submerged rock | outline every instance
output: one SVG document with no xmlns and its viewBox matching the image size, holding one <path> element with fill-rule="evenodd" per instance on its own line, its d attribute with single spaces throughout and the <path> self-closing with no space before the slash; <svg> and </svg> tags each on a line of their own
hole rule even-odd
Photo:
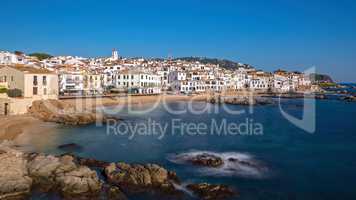
<svg viewBox="0 0 356 200">
<path fill-rule="evenodd" d="M 204 200 L 222 200 L 230 198 L 234 196 L 239 195 L 237 193 L 227 186 L 223 185 L 215 185 L 204 183 L 200 183 L 202 184 L 191 184 L 187 185 L 187 188 L 190 190 L 201 199 Z"/>
<path fill-rule="evenodd" d="M 107 194 L 106 198 L 110 200 L 127 200 L 127 198 L 125 194 L 121 191 L 119 187 L 113 186 L 111 186 L 107 188 L 106 194 Z"/>
<path fill-rule="evenodd" d="M 201 154 L 200 154 L 194 157 L 193 157 L 189 160 L 192 164 L 197 165 L 209 167 L 219 167 L 223 165 L 224 163 L 223 159 L 217 156 L 211 154 L 205 153 Z"/>
<path fill-rule="evenodd" d="M 356 102 L 356 96 L 346 96 L 348 97 L 343 97 L 342 100 L 349 102 Z"/>
<path fill-rule="evenodd" d="M 219 101 L 226 104 L 241 105 L 249 106 L 258 105 L 266 105 L 273 104 L 273 102 L 271 99 L 259 97 L 234 97 L 232 98 L 223 98 L 223 99 Z"/>
<path fill-rule="evenodd" d="M 68 143 L 70 144 L 66 144 L 60 145 L 59 144 L 58 149 L 69 152 L 81 151 L 83 149 L 82 146 L 79 145 L 75 143 Z"/>
<path fill-rule="evenodd" d="M 111 163 L 107 162 L 98 160 L 91 158 L 87 158 L 77 157 L 77 160 L 80 165 L 83 165 L 88 167 L 99 168 L 103 170 L 104 170 L 104 168 L 108 166 Z"/>
</svg>

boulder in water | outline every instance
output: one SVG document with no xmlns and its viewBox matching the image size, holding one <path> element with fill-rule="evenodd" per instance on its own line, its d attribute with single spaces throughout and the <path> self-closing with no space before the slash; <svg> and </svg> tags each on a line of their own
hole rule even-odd
<svg viewBox="0 0 356 200">
<path fill-rule="evenodd" d="M 81 151 L 83 149 L 82 146 L 79 145 L 75 143 L 69 143 L 67 144 L 60 145 L 59 144 L 58 149 L 68 152 L 74 152 Z"/>
<path fill-rule="evenodd" d="M 77 157 L 78 163 L 81 165 L 85 165 L 83 166 L 98 168 L 103 169 L 109 165 L 111 163 L 107 162 L 98 160 L 91 158 L 85 158 Z"/>
<path fill-rule="evenodd" d="M 108 180 L 108 182 L 117 186 L 118 186 L 125 191 L 131 193 L 143 192 L 156 189 L 163 192 L 172 190 L 174 187 L 171 181 L 172 173 L 161 167 L 155 164 L 147 164 L 143 165 L 137 164 L 116 163 L 112 163 L 105 168 L 105 174 Z"/>
<path fill-rule="evenodd" d="M 202 184 L 191 184 L 187 185 L 187 188 L 190 190 L 201 199 L 204 200 L 222 200 L 230 198 L 234 196 L 239 195 L 237 193 L 227 186 L 223 185 L 215 185 L 204 183 L 200 183 Z"/>
<path fill-rule="evenodd" d="M 204 153 L 193 157 L 189 160 L 192 164 L 197 165 L 208 167 L 214 167 L 216 168 L 222 166 L 224 163 L 223 159 L 217 156 L 211 154 L 205 153 Z"/>
<path fill-rule="evenodd" d="M 113 186 L 109 186 L 111 187 L 107 188 L 106 195 L 107 193 L 107 199 L 112 200 L 127 200 L 127 198 L 123 192 L 121 191 L 119 187 Z"/>
<path fill-rule="evenodd" d="M 64 198 L 75 198 L 94 197 L 98 195 L 101 189 L 101 183 L 95 171 L 91 170 L 87 167 L 78 165 L 74 162 L 74 157 L 67 155 L 59 157 L 52 156 L 38 155 L 34 155 L 27 165 L 30 177 L 33 179 L 34 183 L 40 190 L 44 192 L 49 191 L 56 191 L 60 193 Z"/>
</svg>

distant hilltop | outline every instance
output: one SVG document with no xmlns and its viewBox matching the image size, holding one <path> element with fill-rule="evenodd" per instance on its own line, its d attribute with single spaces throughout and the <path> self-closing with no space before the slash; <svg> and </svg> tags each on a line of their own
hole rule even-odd
<svg viewBox="0 0 356 200">
<path fill-rule="evenodd" d="M 317 83 L 334 83 L 333 79 L 328 75 L 325 74 L 321 74 L 314 73 L 310 74 L 310 75 L 312 82 Z"/>
</svg>

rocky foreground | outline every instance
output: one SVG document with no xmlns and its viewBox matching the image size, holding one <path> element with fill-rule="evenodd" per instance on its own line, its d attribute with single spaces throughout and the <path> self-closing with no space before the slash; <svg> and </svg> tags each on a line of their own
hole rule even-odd
<svg viewBox="0 0 356 200">
<path fill-rule="evenodd" d="M 29 197 L 32 191 L 50 192 L 59 194 L 64 199 L 115 199 L 120 200 L 127 199 L 127 195 L 139 193 L 147 193 L 165 196 L 171 199 L 181 199 L 185 194 L 180 190 L 176 189 L 175 185 L 180 183 L 179 179 L 175 173 L 167 170 L 156 164 L 147 164 L 143 165 L 137 164 L 115 163 L 109 163 L 92 159 L 81 158 L 70 155 L 55 156 L 32 153 L 24 153 L 5 145 L 0 145 L 0 199 L 25 199 Z M 204 183 L 202 184 L 190 184 L 187 188 L 198 198 L 208 200 L 212 200 L 227 199 L 237 194 L 228 187 L 223 185 L 212 185 Z M 105 178 L 100 178 L 94 168 L 101 172 Z"/>
</svg>

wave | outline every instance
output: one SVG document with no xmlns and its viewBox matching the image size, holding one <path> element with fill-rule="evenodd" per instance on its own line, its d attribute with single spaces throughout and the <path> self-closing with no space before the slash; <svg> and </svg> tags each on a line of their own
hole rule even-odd
<svg viewBox="0 0 356 200">
<path fill-rule="evenodd" d="M 195 197 L 195 195 L 188 189 L 185 187 L 189 184 L 185 183 L 179 184 L 173 183 L 172 184 L 174 187 L 176 189 L 183 192 L 184 193 L 190 196 L 191 197 Z"/>
<path fill-rule="evenodd" d="M 209 167 L 203 167 L 195 166 L 197 171 L 201 174 L 205 176 L 219 176 L 223 177 L 230 176 L 228 177 L 235 176 L 253 178 L 263 178 L 267 177 L 268 172 L 268 168 L 261 162 L 255 159 L 252 155 L 247 153 L 233 152 L 225 152 L 221 153 L 208 151 L 203 151 L 194 150 L 179 154 L 172 154 L 168 155 L 167 159 L 171 162 L 178 164 L 185 165 L 192 165 L 191 160 L 196 157 L 203 154 L 207 154 L 215 156 L 220 158 L 224 161 L 223 165 L 217 168 Z"/>
</svg>

